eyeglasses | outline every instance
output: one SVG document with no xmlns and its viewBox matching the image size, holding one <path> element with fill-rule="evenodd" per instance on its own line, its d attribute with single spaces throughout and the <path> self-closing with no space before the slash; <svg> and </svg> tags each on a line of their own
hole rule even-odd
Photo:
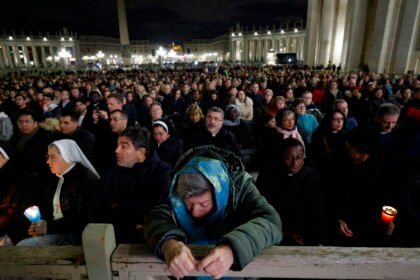
<svg viewBox="0 0 420 280">
<path fill-rule="evenodd" d="M 332 118 L 332 121 L 340 122 L 344 122 L 344 118 Z"/>
<path fill-rule="evenodd" d="M 222 119 L 215 117 L 207 116 L 206 119 L 210 121 L 214 120 L 215 121 L 222 121 Z"/>
<path fill-rule="evenodd" d="M 32 120 L 19 120 L 17 121 L 18 125 L 31 125 L 35 122 Z"/>
</svg>

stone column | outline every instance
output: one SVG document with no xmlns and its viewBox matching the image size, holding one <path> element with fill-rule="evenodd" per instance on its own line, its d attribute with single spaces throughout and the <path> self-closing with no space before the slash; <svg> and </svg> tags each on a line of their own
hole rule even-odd
<svg viewBox="0 0 420 280">
<path fill-rule="evenodd" d="M 52 58 L 51 62 L 52 64 L 53 69 L 56 65 L 55 66 L 56 62 L 55 58 L 56 54 L 54 54 L 52 46 L 49 46 L 50 54 Z"/>
<path fill-rule="evenodd" d="M 298 37 L 296 39 L 296 56 L 298 60 L 301 60 L 300 54 L 301 50 L 301 39 L 302 38 Z"/>
<path fill-rule="evenodd" d="M 127 21 L 126 14 L 125 4 L 125 0 L 117 0 L 118 21 L 119 25 L 120 43 L 122 45 L 129 45 L 129 37 Z"/>
<path fill-rule="evenodd" d="M 18 48 L 16 46 L 12 46 L 13 52 L 13 56 L 12 58 L 14 62 L 14 66 L 17 68 L 20 68 L 20 62 L 19 58 L 20 59 L 18 51 Z"/>
<path fill-rule="evenodd" d="M 302 36 L 300 38 L 300 45 L 299 58 L 300 60 L 304 60 L 304 50 L 305 42 L 305 38 L 306 37 Z"/>
<path fill-rule="evenodd" d="M 44 46 L 41 46 L 41 53 L 42 57 L 41 60 L 44 68 L 48 67 L 47 66 L 47 64 L 45 50 Z"/>
<path fill-rule="evenodd" d="M 249 43 L 249 61 L 254 61 L 255 59 L 255 44 L 254 40 L 251 40 L 250 38 Z"/>
<path fill-rule="evenodd" d="M 363 42 L 365 37 L 365 26 L 367 22 L 368 10 L 368 1 L 364 0 L 353 0 L 352 2 L 350 21 L 348 40 L 347 49 L 347 54 L 345 58 L 344 64 L 346 69 L 349 70 L 360 67 L 364 46 Z"/>
<path fill-rule="evenodd" d="M 420 24 L 419 20 L 420 14 L 420 2 L 417 0 L 406 0 L 403 7 L 401 16 L 402 20 L 396 46 L 394 67 L 393 68 L 395 73 L 405 73 L 409 70 L 414 70 L 416 62 L 416 57 L 413 55 L 415 51 L 416 45 L 416 36 L 417 38 L 418 44 L 417 48 L 420 48 Z"/>
<path fill-rule="evenodd" d="M 0 45 L 0 68 L 5 68 L 6 62 L 5 63 L 6 57 L 4 55 L 4 48 L 6 48 L 2 45 Z"/>
<path fill-rule="evenodd" d="M 120 43 L 122 47 L 122 55 L 123 63 L 127 65 L 128 64 L 130 64 L 130 55 L 128 47 L 130 43 L 129 42 L 129 36 L 127 22 L 125 4 L 125 0 L 117 0 L 118 21 L 119 25 L 120 41 Z"/>
<path fill-rule="evenodd" d="M 262 39 L 261 42 L 261 61 L 265 61 L 266 57 L 266 51 L 267 47 L 266 43 L 267 43 L 265 39 Z"/>
<path fill-rule="evenodd" d="M 322 9 L 322 13 L 320 31 L 321 35 L 320 36 L 319 55 L 318 64 L 327 65 L 330 58 L 333 36 L 333 30 L 335 23 L 335 16 L 336 0 L 324 0 Z"/>
<path fill-rule="evenodd" d="M 380 72 L 388 71 L 391 59 L 394 40 L 396 32 L 397 21 L 394 19 L 398 18 L 399 6 L 400 2 L 393 0 L 379 0 L 376 9 L 376 16 L 372 34 L 368 34 L 371 38 L 371 45 L 367 55 L 367 62 L 371 71 Z M 403 29 L 401 32 L 405 32 Z"/>
<path fill-rule="evenodd" d="M 352 23 L 352 17 L 351 19 L 353 8 L 353 3 L 356 1 L 350 1 L 347 3 L 347 7 L 345 16 L 344 29 L 343 44 L 340 61 L 342 66 L 345 68 L 346 66 L 346 60 L 349 43 L 350 31 L 350 26 Z"/>
<path fill-rule="evenodd" d="M 231 61 L 235 60 L 233 59 L 234 55 L 233 57 L 234 54 L 233 45 L 233 41 L 230 37 L 229 40 L 229 60 Z"/>
<path fill-rule="evenodd" d="M 241 59 L 243 62 L 247 62 L 248 60 L 248 50 L 249 46 L 248 42 L 243 38 L 245 37 L 241 37 L 242 47 L 242 55 Z"/>
<path fill-rule="evenodd" d="M 26 67 L 30 66 L 30 60 L 28 52 L 28 48 L 27 50 L 28 46 L 26 45 L 22 45 L 22 49 L 24 58 L 24 63 Z"/>
<path fill-rule="evenodd" d="M 307 12 L 306 35 L 305 45 L 304 50 L 304 56 L 305 64 L 312 66 L 316 64 L 317 55 L 318 51 L 319 31 L 320 25 L 322 1 L 320 0 L 309 0 L 308 3 Z"/>
<path fill-rule="evenodd" d="M 334 34 L 334 42 L 332 51 L 332 55 L 330 57 L 333 64 L 334 62 L 337 66 L 341 61 L 341 55 L 343 50 L 343 46 L 345 29 L 346 17 L 346 13 L 348 5 L 348 1 L 346 0 L 342 0 L 338 1 L 338 12 L 335 24 L 334 25 L 335 29 Z"/>
<path fill-rule="evenodd" d="M 37 52 L 36 46 L 32 45 L 30 47 L 32 48 L 32 52 L 34 61 L 34 65 L 35 67 L 39 67 L 40 63 L 39 65 L 39 60 Z"/>
<path fill-rule="evenodd" d="M 257 39 L 256 40 L 256 45 L 257 43 L 256 52 L 256 61 L 259 61 L 257 62 L 261 61 L 261 40 Z"/>
<path fill-rule="evenodd" d="M 231 43 L 232 47 L 232 51 L 231 58 L 232 56 L 232 61 L 236 61 L 236 41 L 234 40 L 232 40 L 232 45 Z"/>
<path fill-rule="evenodd" d="M 4 53 L 3 51 L 6 61 L 6 66 L 9 66 L 10 68 L 14 68 L 14 64 L 15 66 L 13 59 L 10 54 L 9 47 L 11 46 L 5 45 L 4 48 Z"/>
</svg>

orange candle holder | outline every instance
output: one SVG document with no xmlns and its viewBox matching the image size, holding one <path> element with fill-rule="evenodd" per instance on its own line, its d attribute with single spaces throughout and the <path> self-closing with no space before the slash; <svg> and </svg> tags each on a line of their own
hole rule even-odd
<svg viewBox="0 0 420 280">
<path fill-rule="evenodd" d="M 383 206 L 382 209 L 381 218 L 382 222 L 386 223 L 390 223 L 393 221 L 397 214 L 397 210 L 394 207 L 390 206 Z"/>
</svg>

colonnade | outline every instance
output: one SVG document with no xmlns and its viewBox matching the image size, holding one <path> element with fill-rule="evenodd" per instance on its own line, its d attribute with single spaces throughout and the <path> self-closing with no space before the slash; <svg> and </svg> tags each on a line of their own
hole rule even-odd
<svg viewBox="0 0 420 280">
<path fill-rule="evenodd" d="M 330 62 L 337 64 L 341 63 L 346 70 L 354 69 L 367 64 L 373 72 L 391 72 L 402 73 L 416 68 L 416 63 L 419 59 L 420 49 L 420 1 L 414 0 L 310 0 L 308 4 L 306 31 L 306 42 L 304 54 L 306 65 L 326 65 Z"/>
<path fill-rule="evenodd" d="M 57 63 L 64 66 L 77 63 L 79 56 L 80 58 L 78 44 L 72 38 L 71 40 L 62 38 L 54 40 L 49 40 L 44 38 L 39 40 L 26 38 L 14 38 L 10 36 L 2 40 L 0 37 L 0 68 L 13 68 L 46 67 L 49 65 L 56 65 Z"/>
<path fill-rule="evenodd" d="M 267 31 L 268 34 L 261 35 L 254 33 L 233 32 L 229 37 L 229 47 L 230 59 L 231 61 L 252 62 L 265 62 L 267 57 L 267 53 L 271 52 L 274 53 L 296 53 L 298 60 L 303 60 L 305 33 L 304 31 L 297 31 L 272 33 L 271 31 Z"/>
</svg>

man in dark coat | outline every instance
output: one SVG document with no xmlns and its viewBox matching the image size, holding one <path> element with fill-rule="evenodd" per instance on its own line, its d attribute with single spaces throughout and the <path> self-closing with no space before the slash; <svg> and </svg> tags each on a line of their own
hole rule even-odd
<svg viewBox="0 0 420 280">
<path fill-rule="evenodd" d="M 94 135 L 90 132 L 78 126 L 78 116 L 77 112 L 73 111 L 67 111 L 63 110 L 59 119 L 60 123 L 61 134 L 57 135 L 57 139 L 71 139 L 75 141 L 89 160 L 91 163 L 95 165 L 96 155 L 96 139 Z"/>
<path fill-rule="evenodd" d="M 271 163 L 260 172 L 256 184 L 262 195 L 266 197 L 268 201 L 278 212 L 282 218 L 284 234 L 283 245 L 315 245 L 323 244 L 326 230 L 324 218 L 322 194 L 319 175 L 317 171 L 308 166 L 304 165 L 304 149 L 303 145 L 299 140 L 292 138 L 288 138 L 283 140 L 277 153 L 278 161 Z"/>
<path fill-rule="evenodd" d="M 330 241 L 335 245 L 360 246 L 384 246 L 392 243 L 392 235 L 395 225 L 391 223 L 385 224 L 380 222 L 381 209 L 384 204 L 382 187 L 379 183 L 379 168 L 378 149 L 379 143 L 371 130 L 366 128 L 358 127 L 349 132 L 345 138 L 344 146 L 337 150 L 324 154 L 316 165 L 320 172 L 325 204 L 325 213 L 330 231 Z"/>
<path fill-rule="evenodd" d="M 26 110 L 19 113 L 17 120 L 18 133 L 16 133 L 11 137 L 10 142 L 22 157 L 22 161 L 25 165 L 21 168 L 28 168 L 32 170 L 36 170 L 42 177 L 50 173 L 45 159 L 48 145 L 52 142 L 52 137 L 49 132 L 41 128 L 38 124 L 39 116 L 33 111 Z"/>
<path fill-rule="evenodd" d="M 189 148 L 194 147 L 202 145 L 211 145 L 231 151 L 240 156 L 239 146 L 232 132 L 224 128 L 223 129 L 224 112 L 221 108 L 217 107 L 212 107 L 208 109 L 205 120 L 205 127 L 200 131 L 192 136 L 191 143 L 191 147 L 187 147 Z"/>
<path fill-rule="evenodd" d="M 93 213 L 93 222 L 112 223 L 115 229 L 116 237 L 118 243 L 140 243 L 144 242 L 142 232 L 144 215 L 161 199 L 166 195 L 169 184 L 169 173 L 171 169 L 170 165 L 160 160 L 155 153 L 149 150 L 150 142 L 150 134 L 146 129 L 128 128 L 119 135 L 116 151 L 117 160 L 116 165 L 109 169 L 102 178 L 102 187 L 98 189 L 94 196 L 92 209 Z"/>
</svg>

